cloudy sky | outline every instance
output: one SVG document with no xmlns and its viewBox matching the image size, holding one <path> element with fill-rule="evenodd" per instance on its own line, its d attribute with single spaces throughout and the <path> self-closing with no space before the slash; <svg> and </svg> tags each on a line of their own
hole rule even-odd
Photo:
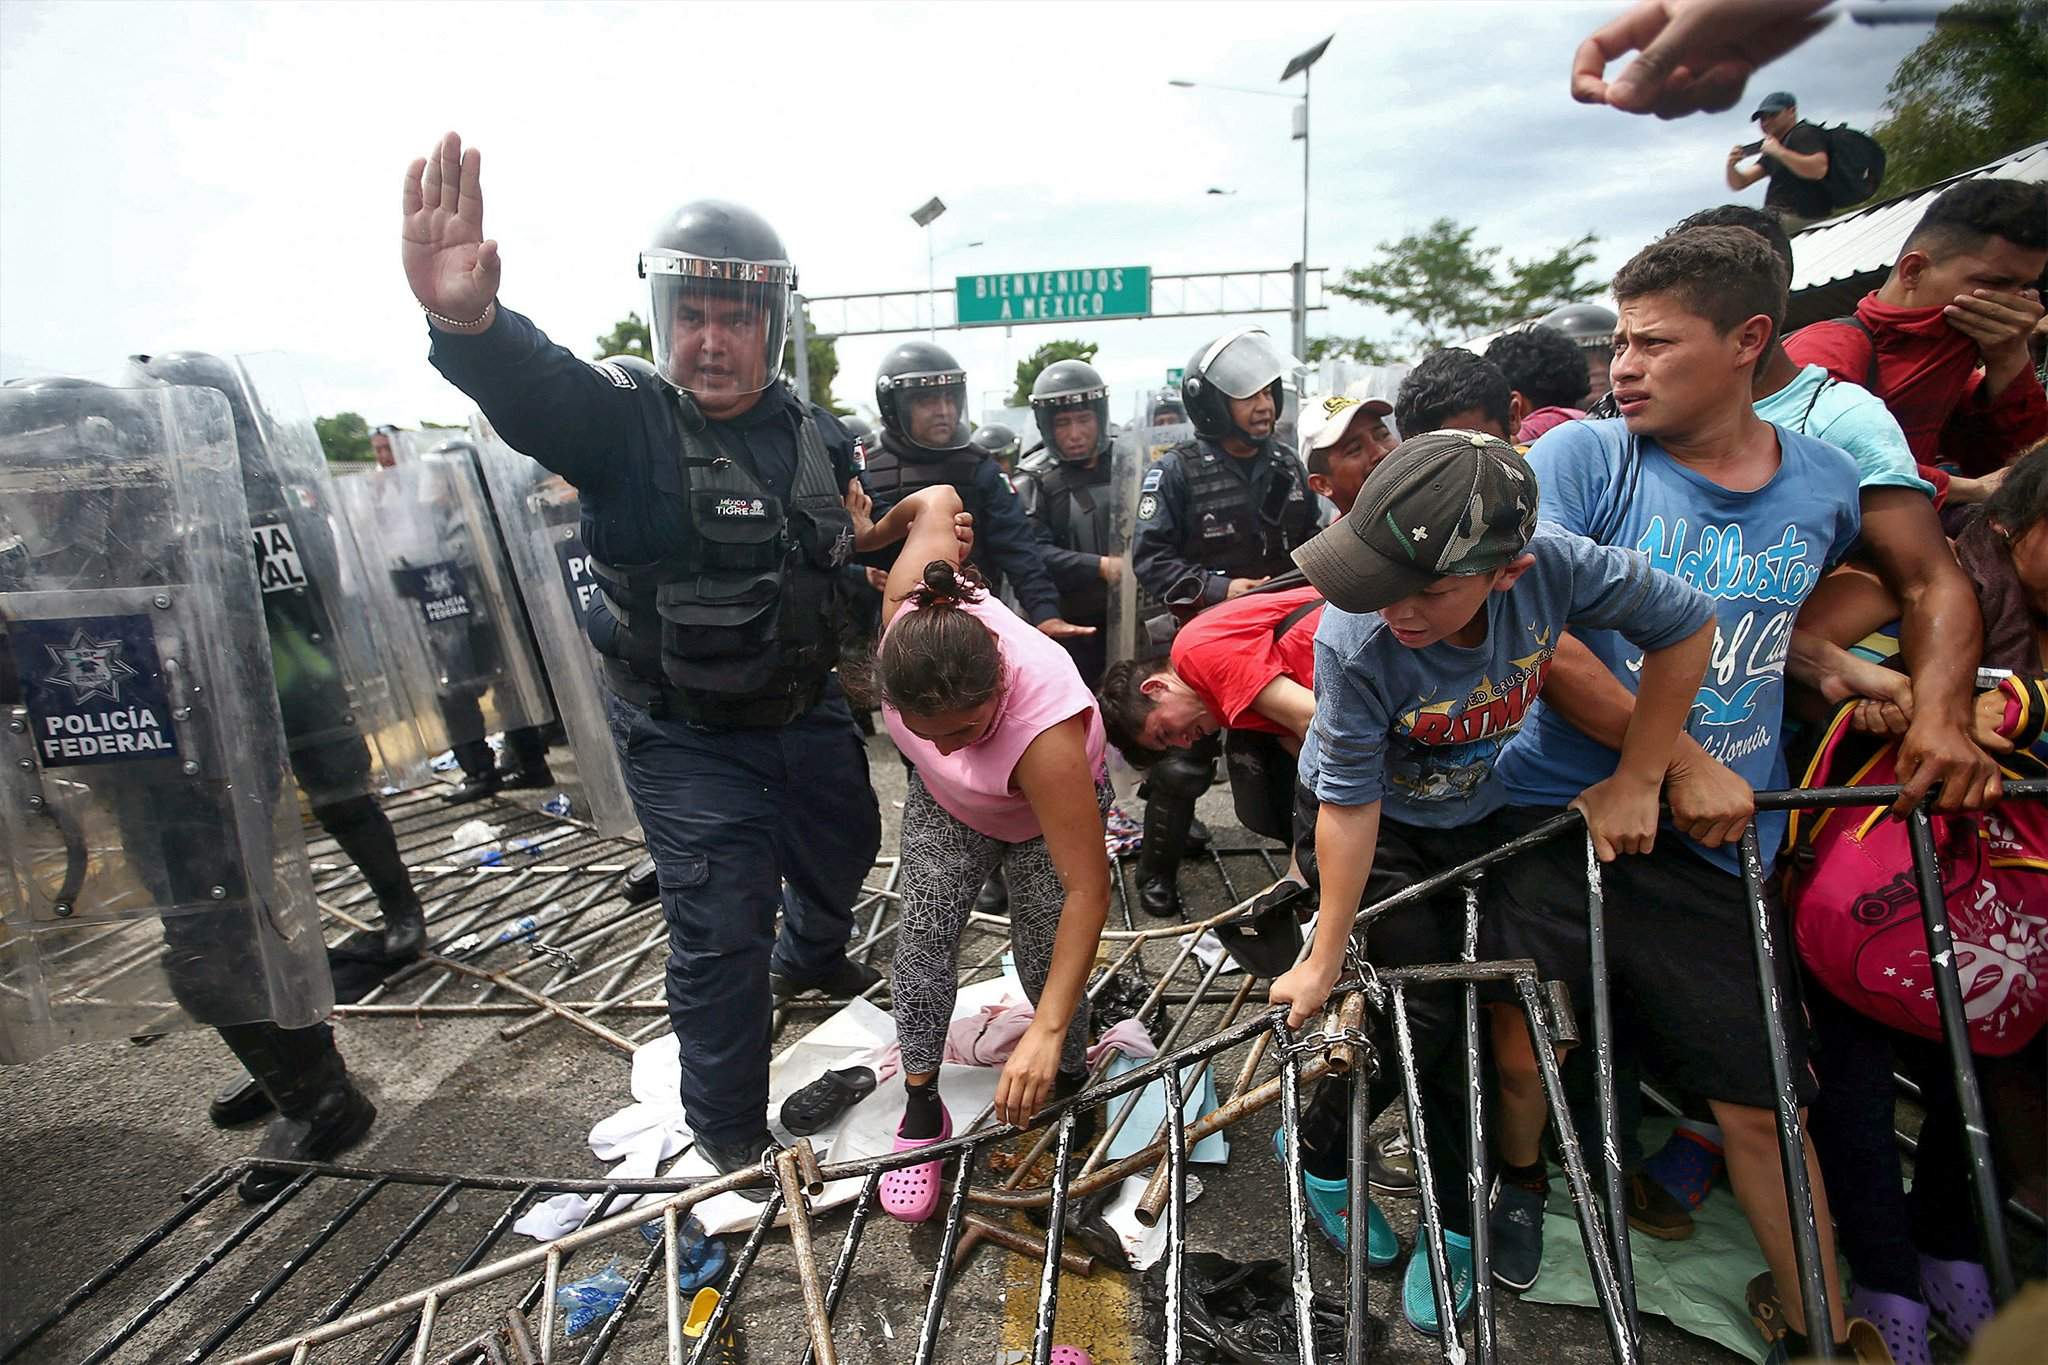
<svg viewBox="0 0 2048 1365">
<path fill-rule="evenodd" d="M 752 204 L 778 226 L 813 296 L 923 286 L 927 243 L 908 212 L 936 193 L 950 208 L 934 229 L 939 274 L 1143 264 L 1160 273 L 1288 266 L 1299 250 L 1302 170 L 1285 100 L 1167 85 L 1170 78 L 1270 88 L 1290 55 L 1335 33 L 1315 73 L 1311 260 L 1334 270 L 1440 215 L 1479 227 L 1481 240 L 1517 255 L 1542 254 L 1590 229 L 1605 271 L 1684 212 L 1728 198 L 1720 173 L 1726 148 L 1753 135 L 1738 111 L 1666 124 L 1572 103 L 1566 76 L 1576 41 L 1621 7 L 1614 3 L 1237 3 L 668 4 L 0 3 L 0 372 L 101 371 L 132 350 L 291 351 L 316 411 L 355 410 L 374 421 L 461 420 L 470 405 L 424 363 L 425 332 L 397 264 L 401 172 L 449 127 L 483 150 L 487 231 L 504 250 L 504 299 L 581 354 L 628 309 L 646 310 L 634 257 L 665 210 L 692 197 L 717 196 Z M 1055 335 L 1097 340 L 1121 419 L 1136 393 L 1229 322 L 1207 319 L 948 332 L 978 405 L 1007 391 L 1015 362 Z M 1871 126 L 1897 60 L 1928 33 L 1924 24 L 1867 28 L 1843 20 L 1753 81 L 1750 96 L 1789 87 L 1809 118 Z M 838 399 L 865 407 L 887 337 L 842 340 Z M 1385 321 L 1348 305 L 1311 316 L 1311 333 L 1383 331 Z M 1285 313 L 1264 320 L 1284 340 Z"/>
</svg>

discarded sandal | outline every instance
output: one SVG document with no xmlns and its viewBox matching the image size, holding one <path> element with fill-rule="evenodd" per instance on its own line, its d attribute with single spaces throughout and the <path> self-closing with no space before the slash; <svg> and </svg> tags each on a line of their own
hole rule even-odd
<svg viewBox="0 0 2048 1365">
<path fill-rule="evenodd" d="M 703 1337 L 720 1300 L 719 1290 L 706 1287 L 698 1290 L 690 1302 L 682 1327 L 684 1339 L 695 1342 Z M 737 1365 L 744 1359 L 736 1329 L 729 1318 L 707 1352 L 705 1358 L 711 1365 Z"/>
<path fill-rule="evenodd" d="M 780 1113 L 782 1126 L 793 1136 L 811 1136 L 833 1123 L 849 1109 L 874 1091 L 878 1082 L 874 1071 L 864 1065 L 827 1071 L 785 1098 Z"/>
<path fill-rule="evenodd" d="M 940 1199 L 942 1160 L 933 1160 L 887 1172 L 880 1178 L 879 1199 L 884 1211 L 901 1222 L 920 1222 L 929 1220 L 937 1210 Z M 942 1129 L 936 1138 L 922 1139 L 904 1138 L 899 1131 L 894 1141 L 893 1151 L 904 1152 L 950 1139 L 953 1132 L 950 1114 L 941 1102 Z"/>
</svg>

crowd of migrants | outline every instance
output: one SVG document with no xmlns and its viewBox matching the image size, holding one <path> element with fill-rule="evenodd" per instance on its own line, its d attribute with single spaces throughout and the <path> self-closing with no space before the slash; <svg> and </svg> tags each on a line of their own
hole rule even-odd
<svg viewBox="0 0 2048 1365">
<path fill-rule="evenodd" d="M 1279 434 L 1298 364 L 1258 328 L 1232 329 L 1197 350 L 1159 419 L 1192 427 L 1120 485 L 1106 381 L 1090 363 L 1058 361 L 1032 385 L 1035 448 L 968 421 L 965 372 L 935 341 L 894 347 L 874 381 L 879 431 L 802 401 L 778 377 L 796 274 L 773 228 L 748 208 L 701 200 L 674 212 L 638 262 L 650 284 L 652 356 L 585 362 L 501 300 L 498 244 L 484 236 L 480 158 L 451 133 L 407 177 L 403 266 L 430 327 L 430 360 L 506 441 L 575 489 L 596 586 L 583 627 L 603 663 L 609 730 L 649 851 L 668 932 L 667 994 L 689 1127 L 718 1173 L 755 1168 L 767 1149 L 771 1013 L 798 994 L 861 995 L 880 975 L 846 952 L 882 828 L 860 724 L 875 709 L 907 766 L 891 1000 L 905 1074 L 899 1152 L 954 1134 L 939 1080 L 963 931 L 976 908 L 1006 915 L 1032 1019 L 1000 1072 L 994 1116 L 1020 1125 L 1085 1084 L 1086 988 L 1111 900 L 1111 748 L 1145 776 L 1137 904 L 1152 917 L 1185 917 L 1176 875 L 1223 757 L 1241 822 L 1293 848 L 1287 875 L 1258 898 L 1234 943 L 1295 1027 L 1318 1015 L 1342 976 L 1358 910 L 1576 808 L 1603 864 L 1624 1105 L 1651 1081 L 1687 1112 L 1663 1149 L 1646 1154 L 1623 1124 L 1630 1224 L 1678 1240 L 1715 1181 L 1731 1185 L 1768 1266 L 1750 1297 L 1787 1357 L 1808 1350 L 1773 1109 L 1774 1091 L 1737 843 L 1750 826 L 1799 927 L 1783 990 L 1810 1153 L 1833 1335 L 1871 1358 L 1926 1362 L 1931 1323 L 1967 1341 L 1993 1312 L 1968 1198 L 1960 1114 L 1930 1001 L 1914 901 L 1865 895 L 1911 865 L 1844 867 L 1840 830 L 1755 810 L 1755 791 L 1882 772 L 2025 864 L 2048 856 L 2033 826 L 1996 811 L 2004 779 L 2048 758 L 2048 413 L 2041 379 L 2048 194 L 2039 183 L 1973 178 L 1934 196 L 1883 283 L 1848 316 L 1783 334 L 1801 203 L 1706 209 L 1641 248 L 1611 281 L 1617 312 L 1579 304 L 1471 350 L 1423 355 L 1393 391 L 1304 399 L 1291 446 Z M 1966 964 L 1973 1038 L 2008 1189 L 2042 1195 L 2043 926 L 1987 859 Z M 192 972 L 166 967 L 182 1002 L 224 1036 L 250 1077 L 215 1106 L 223 1122 L 277 1109 L 263 1156 L 324 1161 L 358 1143 L 375 1118 L 323 1025 L 206 1003 Z M 297 739 L 284 640 L 322 636 L 264 595 L 292 763 L 319 819 L 377 890 L 385 959 L 417 957 L 425 928 L 388 822 L 364 789 L 361 739 Z M 1492 1276 L 1515 1291 L 1534 1284 L 1543 1255 L 1545 1102 L 1523 1014 L 1505 995 L 1491 1001 Z M 1483 885 L 1479 956 L 1526 959 L 1588 1000 L 1584 850 L 1569 838 L 1532 846 Z M 1439 1189 L 1464 1179 L 1458 996 L 1424 987 L 1409 992 L 1429 1158 Z M 1324 1081 L 1301 1114 L 1308 1203 L 1325 1237 L 1348 1244 L 1347 1079 Z M 464 779 L 451 800 L 550 781 L 541 727 L 508 725 L 507 767 L 494 769 L 472 690 L 442 697 Z M 1439 897 L 1373 919 L 1355 946 L 1376 967 L 1456 961 L 1461 914 Z M 139 358 L 135 382 L 218 389 L 246 419 L 247 387 L 208 356 Z M 1915 1079 L 1929 1108 L 1909 1195 L 1891 1126 L 1893 1069 Z M 910 1223 L 939 1209 L 940 1161 L 884 1175 L 880 1206 Z M 1761 107 L 1768 174 L 1805 175 L 1789 96 Z M 1454 1310 L 1472 1302 L 1471 1209 L 1444 1204 Z M 1442 1333 L 1428 1256 L 1407 1253 L 1402 1309 L 1416 1331 Z M 33 384 L 10 390 L 11 427 L 77 389 Z M 1401 1243 L 1375 1207 L 1366 1230 L 1372 1265 L 1400 1262 Z M 1394 1148 L 1373 1158 L 1382 1193 L 1418 1183 Z M 1130 658 L 1110 646 L 1118 599 L 1138 603 Z M 267 1200 L 290 1176 L 257 1166 L 242 1194 Z M 1386 1067 L 1366 1080 L 1375 1114 L 1398 1098 Z"/>
</svg>

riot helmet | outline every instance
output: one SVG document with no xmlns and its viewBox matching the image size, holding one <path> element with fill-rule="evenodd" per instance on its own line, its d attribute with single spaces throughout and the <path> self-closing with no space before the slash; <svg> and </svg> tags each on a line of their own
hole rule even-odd
<svg viewBox="0 0 2048 1365">
<path fill-rule="evenodd" d="M 1029 401 L 1044 445 L 1062 461 L 1089 462 L 1099 457 L 1109 446 L 1108 389 L 1101 375 L 1092 365 L 1075 358 L 1049 364 L 1035 379 Z M 1092 439 L 1083 444 L 1087 423 L 1080 420 L 1085 415 L 1093 415 Z M 1063 445 L 1059 436 L 1064 416 L 1068 440 Z"/>
<path fill-rule="evenodd" d="M 137 382 L 210 388 L 225 395 L 233 416 L 237 446 L 245 474 L 263 465 L 264 438 L 251 398 L 235 365 L 217 356 L 199 351 L 181 351 L 150 355 L 130 355 L 129 367 Z"/>
<path fill-rule="evenodd" d="M 864 419 L 857 415 L 839 417 L 840 425 L 858 442 L 867 440 L 873 436 L 873 427 Z"/>
<path fill-rule="evenodd" d="M 1580 302 L 1563 305 L 1537 319 L 1536 325 L 1551 327 L 1561 332 L 1586 354 L 1589 385 L 1586 402 L 1594 401 L 1609 392 L 1611 386 L 1610 369 L 1613 357 L 1613 335 L 1618 323 L 1617 314 L 1601 305 Z"/>
<path fill-rule="evenodd" d="M 741 205 L 701 199 L 672 212 L 639 259 L 639 274 L 649 282 L 651 338 L 656 369 L 668 382 L 700 399 L 733 400 L 760 392 L 775 382 L 779 371 L 797 277 L 776 231 L 757 214 Z"/>
<path fill-rule="evenodd" d="M 89 586 L 118 541 L 117 524 L 131 540 L 145 529 L 158 532 L 154 554 L 168 553 L 181 539 L 177 531 L 139 514 L 137 508 L 152 505 L 153 478 L 139 474 L 176 434 L 166 430 L 166 413 L 149 395 L 73 375 L 9 379 L 0 395 L 0 590 L 17 589 L 27 581 L 31 560 L 46 577 L 57 562 L 77 578 L 72 586 Z M 99 473 L 83 480 L 74 476 L 59 485 L 38 485 L 33 481 L 53 456 Z M 34 452 L 35 458 L 17 461 L 9 455 L 18 447 Z"/>
<path fill-rule="evenodd" d="M 970 439 L 971 444 L 983 451 L 1007 471 L 1013 467 L 1019 452 L 1020 442 L 1016 433 L 1007 425 L 1000 423 L 987 423 L 975 429 Z"/>
<path fill-rule="evenodd" d="M 1217 442 L 1232 437 L 1263 449 L 1273 434 L 1257 437 L 1239 427 L 1231 414 L 1230 401 L 1250 398 L 1262 391 L 1271 393 L 1276 427 L 1284 411 L 1288 377 L 1299 364 L 1260 327 L 1244 327 L 1223 335 L 1196 352 L 1185 367 L 1181 387 L 1183 403 L 1198 435 Z"/>
<path fill-rule="evenodd" d="M 884 357 L 875 382 L 876 405 L 886 433 L 908 448 L 937 452 L 953 452 L 967 449 L 970 441 L 966 418 L 966 381 L 964 371 L 949 352 L 930 341 L 908 341 L 897 346 Z"/>
</svg>

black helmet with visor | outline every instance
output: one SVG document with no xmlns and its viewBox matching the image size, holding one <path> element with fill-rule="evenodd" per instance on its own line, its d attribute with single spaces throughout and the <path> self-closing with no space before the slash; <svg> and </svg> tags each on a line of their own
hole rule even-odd
<svg viewBox="0 0 2048 1365">
<path fill-rule="evenodd" d="M 909 341 L 896 346 L 884 357 L 875 381 L 875 401 L 885 432 L 910 449 L 947 453 L 968 449 L 970 442 L 966 403 L 966 380 L 964 371 L 950 353 L 931 341 Z"/>
<path fill-rule="evenodd" d="M 1085 461 L 1097 458 L 1109 447 L 1108 387 L 1100 374 L 1091 364 L 1070 358 L 1053 363 L 1040 372 L 1033 384 L 1030 403 L 1044 445 L 1062 460 Z M 1088 411 L 1094 415 L 1095 437 L 1091 448 L 1071 455 L 1057 438 L 1059 417 Z"/>
<path fill-rule="evenodd" d="M 778 378 L 797 275 L 775 230 L 753 210 L 723 201 L 700 199 L 671 213 L 639 260 L 639 274 L 649 282 L 651 336 L 656 370 L 678 388 L 701 398 L 738 398 L 767 389 Z"/>
</svg>

